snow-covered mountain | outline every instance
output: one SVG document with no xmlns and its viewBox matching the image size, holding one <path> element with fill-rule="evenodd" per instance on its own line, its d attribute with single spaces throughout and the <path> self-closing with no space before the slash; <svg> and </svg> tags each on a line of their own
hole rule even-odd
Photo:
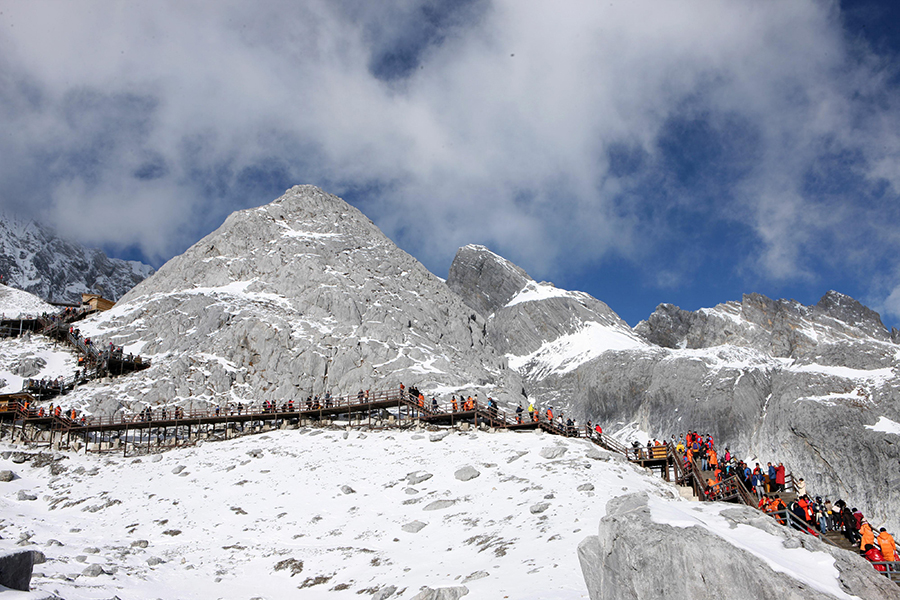
<svg viewBox="0 0 900 600">
<path fill-rule="evenodd" d="M 232 214 L 221 227 L 130 291 L 112 310 L 84 322 L 81 331 L 103 343 L 111 342 L 153 359 L 153 367 L 115 386 L 86 386 L 78 392 L 89 403 L 107 410 L 161 403 L 205 403 L 285 401 L 314 395 L 355 393 L 361 389 L 385 390 L 413 384 L 428 394 L 460 393 L 490 395 L 511 402 L 522 398 L 519 376 L 506 368 L 506 358 L 493 350 L 486 338 L 483 318 L 469 310 L 446 285 L 393 243 L 356 208 L 312 186 L 297 186 L 269 205 Z"/>
<path fill-rule="evenodd" d="M 576 416 L 604 424 L 608 431 L 662 438 L 691 429 L 710 433 L 741 454 L 763 462 L 782 461 L 818 495 L 847 499 L 893 530 L 900 530 L 900 477 L 895 470 L 900 458 L 900 348 L 877 314 L 850 297 L 830 290 L 814 307 L 788 300 L 772 300 L 757 294 L 693 313 L 665 304 L 632 330 L 606 305 L 588 295 L 534 282 L 524 270 L 482 247 L 468 246 L 459 250 L 447 283 L 473 308 L 486 314 L 489 341 L 508 355 L 509 365 L 519 370 L 526 382 L 526 392 L 543 408 L 550 404 Z"/>
<path fill-rule="evenodd" d="M 705 571 L 709 580 L 727 579 L 736 569 L 776 597 L 805 599 L 829 597 L 900 598 L 900 591 L 861 559 L 839 550 L 839 555 L 759 515 L 753 524 L 730 525 L 738 512 L 679 500 L 674 486 L 586 442 L 537 433 L 390 430 L 288 429 L 133 458 L 76 454 L 17 456 L 18 448 L 0 445 L 0 470 L 12 470 L 17 478 L 0 486 L 0 549 L 31 549 L 43 552 L 48 561 L 35 567 L 32 594 L 11 595 L 16 598 L 64 598 L 68 600 L 150 598 L 435 600 L 458 599 L 576 600 L 588 598 L 656 598 L 670 586 Z M 633 595 L 633 585 L 596 587 L 598 570 L 630 563 L 647 550 L 691 568 L 640 573 L 630 566 L 619 575 L 660 582 L 650 595 Z M 652 513 L 638 526 L 636 510 L 607 512 L 607 503 L 632 494 L 648 495 Z M 598 552 L 595 534 L 614 529 L 626 517 L 631 526 Z M 701 540 L 701 544 L 681 544 L 682 539 Z M 586 576 L 579 566 L 579 543 Z"/>
<path fill-rule="evenodd" d="M 52 230 L 33 221 L 27 221 L 4 215 L 0 219 L 0 275 L 3 283 L 32 293 L 48 301 L 60 303 L 81 304 L 81 293 L 98 293 L 112 300 L 117 300 L 138 283 L 153 273 L 153 268 L 142 263 L 111 258 L 99 249 L 89 249 L 79 244 L 59 238 Z"/>
</svg>

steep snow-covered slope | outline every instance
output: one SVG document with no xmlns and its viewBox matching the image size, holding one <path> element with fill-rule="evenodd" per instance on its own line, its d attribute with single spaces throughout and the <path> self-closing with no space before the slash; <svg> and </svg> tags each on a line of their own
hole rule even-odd
<svg viewBox="0 0 900 600">
<path fill-rule="evenodd" d="M 61 239 L 51 230 L 34 222 L 22 220 L 7 216 L 0 216 L 0 273 L 4 283 L 25 290 L 50 301 L 80 304 L 82 293 L 99 293 L 109 299 L 116 300 L 154 271 L 150 266 L 137 262 L 109 258 L 100 249 L 88 249 L 78 244 Z"/>
<path fill-rule="evenodd" d="M 465 587 L 466 597 L 571 600 L 589 597 L 576 552 L 580 542 L 594 533 L 610 499 L 632 493 L 652 494 L 655 510 L 679 510 L 686 515 L 697 505 L 678 500 L 670 484 L 584 442 L 535 433 L 448 432 L 446 436 L 413 431 L 344 431 L 332 429 L 278 431 L 138 458 L 65 454 L 58 459 L 18 464 L 0 458 L 0 469 L 12 469 L 20 478 L 0 485 L 0 528 L 3 538 L 46 553 L 48 561 L 36 567 L 32 587 L 70 600 L 111 598 L 365 598 L 412 599 L 423 588 Z M 836 587 L 835 560 L 826 553 L 801 549 L 776 553 L 784 535 L 759 532 L 742 540 L 732 532 L 725 542 L 737 546 L 727 558 L 750 557 L 742 552 L 768 552 L 771 565 L 753 566 L 755 576 L 775 580 L 771 587 L 786 594 L 809 576 L 809 565 L 818 565 L 822 585 Z M 725 571 L 730 565 L 706 555 L 697 567 Z M 644 541 L 662 549 L 676 545 L 677 531 L 671 536 Z M 774 576 L 775 570 L 789 575 L 785 581 Z"/>
<path fill-rule="evenodd" d="M 672 498 L 675 492 L 660 480 L 581 442 L 534 433 L 453 433 L 434 443 L 426 432 L 394 431 L 286 430 L 171 451 L 153 459 L 70 455 L 58 463 L 66 470 L 53 477 L 48 466 L 36 468 L 0 460 L 0 469 L 13 469 L 21 478 L 0 487 L 2 537 L 17 540 L 24 532 L 51 560 L 36 568 L 35 588 L 54 591 L 68 600 L 120 597 L 185 598 L 371 598 L 376 590 L 396 586 L 396 598 L 410 599 L 423 587 L 467 586 L 470 598 L 571 599 L 587 597 L 576 555 L 577 543 L 594 531 L 608 499 L 628 491 L 646 491 Z M 94 563 L 115 574 L 92 577 L 79 575 Z M 455 473 L 471 466 L 479 475 L 463 482 Z M 540 456 L 543 448 L 561 448 L 558 459 Z M 36 501 L 18 501 L 19 490 L 38 496 Z M 146 539 L 146 549 L 134 544 Z"/>
<path fill-rule="evenodd" d="M 232 214 L 222 226 L 132 290 L 112 310 L 83 324 L 81 330 L 106 344 L 107 340 L 153 359 L 153 367 L 116 386 L 86 388 L 80 393 L 106 410 L 117 410 L 120 403 L 204 403 L 283 401 L 324 393 L 354 393 L 360 389 L 393 389 L 402 382 L 427 391 L 478 393 L 516 400 L 522 385 L 484 338 L 484 320 L 466 308 L 444 283 L 386 238 L 371 221 L 347 203 L 312 186 L 297 186 L 269 205 Z"/>
</svg>

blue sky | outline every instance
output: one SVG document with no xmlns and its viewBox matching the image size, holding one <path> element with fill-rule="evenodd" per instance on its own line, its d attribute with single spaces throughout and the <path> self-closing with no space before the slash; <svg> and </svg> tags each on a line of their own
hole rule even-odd
<svg viewBox="0 0 900 600">
<path fill-rule="evenodd" d="M 231 211 L 270 202 L 294 183 L 313 183 L 355 204 L 403 248 L 443 277 L 459 245 L 481 243 L 520 265 L 537 279 L 589 292 L 634 324 L 664 301 L 692 310 L 756 293 L 814 303 L 830 288 L 849 294 L 880 311 L 887 325 L 900 324 L 900 61 L 900 7 L 888 1 L 632 0 L 628 2 L 497 0 L 194 2 L 0 2 L 0 208 L 55 225 L 62 233 L 120 256 L 159 265 L 217 227 Z"/>
</svg>

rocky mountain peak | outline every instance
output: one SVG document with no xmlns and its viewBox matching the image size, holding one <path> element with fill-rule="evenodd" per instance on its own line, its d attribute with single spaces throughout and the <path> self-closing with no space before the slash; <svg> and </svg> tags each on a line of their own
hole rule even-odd
<svg viewBox="0 0 900 600">
<path fill-rule="evenodd" d="M 480 245 L 468 245 L 459 249 L 450 267 L 447 283 L 451 290 L 460 296 L 466 305 L 486 317 L 503 307 L 533 279 L 520 267 Z"/>
<path fill-rule="evenodd" d="M 147 402 L 220 402 L 235 398 L 279 401 L 314 394 L 356 393 L 359 389 L 392 389 L 402 382 L 422 389 L 467 390 L 504 399 L 507 390 L 521 391 L 521 385 L 506 385 L 505 360 L 487 344 L 484 319 L 470 309 L 437 277 L 390 241 L 367 217 L 344 201 L 313 186 L 296 186 L 268 205 L 232 213 L 221 226 L 131 291 L 114 310 L 81 328 L 87 334 L 138 350 L 153 359 L 153 365 L 142 377 L 162 377 L 174 383 L 154 387 L 150 396 L 139 396 Z M 138 396 L 138 391 L 122 390 L 123 395 Z"/>
<path fill-rule="evenodd" d="M 851 297 L 831 289 L 816 303 L 816 308 L 824 314 L 846 324 L 860 329 L 875 337 L 882 339 L 887 331 L 878 313 Z"/>
</svg>

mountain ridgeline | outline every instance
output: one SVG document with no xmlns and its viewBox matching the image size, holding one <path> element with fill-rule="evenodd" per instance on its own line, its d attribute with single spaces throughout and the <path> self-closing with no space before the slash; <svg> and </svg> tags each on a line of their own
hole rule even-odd
<svg viewBox="0 0 900 600">
<path fill-rule="evenodd" d="M 95 293 L 116 301 L 138 283 L 153 273 L 153 268 L 140 262 L 110 258 L 99 249 L 88 249 L 81 245 L 61 238 L 50 229 L 37 223 L 4 216 L 0 220 L 0 275 L 5 284 L 31 293 L 49 302 L 73 304 L 81 304 L 81 293 Z"/>
</svg>

